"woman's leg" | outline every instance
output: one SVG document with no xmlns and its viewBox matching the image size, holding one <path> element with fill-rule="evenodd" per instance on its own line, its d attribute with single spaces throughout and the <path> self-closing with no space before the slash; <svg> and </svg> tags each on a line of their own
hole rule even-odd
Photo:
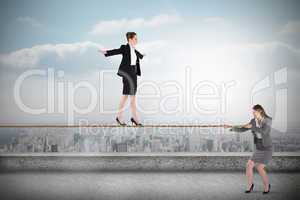
<svg viewBox="0 0 300 200">
<path fill-rule="evenodd" d="M 255 164 L 252 160 L 248 160 L 246 167 L 246 178 L 247 176 L 248 189 L 250 189 L 250 188 L 253 183 L 253 169 L 255 165 Z"/>
<path fill-rule="evenodd" d="M 132 115 L 133 118 L 138 122 L 139 122 L 136 109 L 136 96 L 134 95 L 130 95 L 131 100 L 130 104 Z"/>
<path fill-rule="evenodd" d="M 123 113 L 125 104 L 128 98 L 128 95 L 122 95 L 121 98 L 119 105 L 119 107 L 117 115 L 118 119 L 122 121 Z"/>
<path fill-rule="evenodd" d="M 269 182 L 267 174 L 265 170 L 265 165 L 260 163 L 256 166 L 256 168 L 258 171 L 262 179 L 264 186 L 264 190 L 267 191 L 269 190 Z"/>
</svg>

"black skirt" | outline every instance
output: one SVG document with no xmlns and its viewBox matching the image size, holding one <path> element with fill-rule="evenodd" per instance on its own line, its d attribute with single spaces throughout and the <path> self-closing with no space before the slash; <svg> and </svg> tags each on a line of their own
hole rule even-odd
<svg viewBox="0 0 300 200">
<path fill-rule="evenodd" d="M 124 74 L 122 77 L 123 86 L 123 90 L 122 94 L 125 95 L 135 95 L 137 90 L 137 79 L 136 70 L 136 66 L 129 66 L 129 68 L 128 73 Z"/>
</svg>

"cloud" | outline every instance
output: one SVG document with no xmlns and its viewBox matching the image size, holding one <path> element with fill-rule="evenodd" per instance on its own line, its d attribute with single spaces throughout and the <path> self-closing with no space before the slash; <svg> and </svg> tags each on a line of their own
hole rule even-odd
<svg viewBox="0 0 300 200">
<path fill-rule="evenodd" d="M 125 18 L 117 20 L 100 21 L 95 25 L 94 26 L 90 32 L 90 34 L 95 35 L 102 35 L 114 33 L 122 30 L 126 30 L 138 28 L 152 28 L 161 26 L 167 24 L 171 24 L 178 23 L 182 21 L 182 19 L 180 16 L 176 15 L 161 14 L 153 17 L 149 19 L 140 18 L 128 19 Z"/>
<path fill-rule="evenodd" d="M 246 67 L 254 73 L 253 75 L 257 74 L 257 69 L 261 74 L 266 73 L 271 71 L 276 70 L 280 67 L 285 67 L 294 68 L 299 66 L 300 62 L 300 50 L 286 43 L 280 41 L 276 41 L 264 42 L 258 42 L 242 43 L 227 45 L 223 45 L 218 48 L 210 50 L 210 53 L 214 59 L 215 56 L 218 65 L 224 65 L 228 64 L 227 68 L 231 67 L 235 68 L 239 70 Z M 208 54 L 206 57 L 209 58 Z M 242 71 L 238 73 L 243 73 Z"/>
<path fill-rule="evenodd" d="M 270 41 L 270 42 L 252 43 L 244 43 L 240 45 L 237 45 L 245 49 L 255 50 L 255 52 L 269 51 L 273 51 L 279 48 L 284 48 L 288 50 L 297 54 L 299 53 L 299 49 L 293 47 L 288 44 L 285 43 L 280 41 Z"/>
<path fill-rule="evenodd" d="M 300 21 L 291 21 L 289 22 L 283 26 L 283 28 L 281 29 L 279 33 L 282 35 L 294 35 L 294 34 L 299 36 L 300 32 Z"/>
<path fill-rule="evenodd" d="M 46 44 L 38 45 L 28 48 L 18 49 L 18 50 L 3 54 L 0 54 L 0 67 L 27 68 L 31 68 L 38 67 L 42 63 L 43 59 L 45 59 L 49 56 L 54 55 L 55 57 L 50 58 L 53 63 L 56 57 L 60 60 L 66 59 L 67 57 L 78 62 L 87 62 L 87 61 L 91 64 L 93 61 L 93 56 L 96 54 L 89 54 L 83 55 L 87 50 L 92 49 L 100 49 L 104 47 L 101 44 L 89 41 L 84 41 L 82 42 L 70 43 L 50 44 Z M 155 40 L 157 41 L 152 41 L 140 43 L 137 47 L 141 52 L 146 54 L 147 56 L 151 55 L 159 50 L 161 51 L 166 45 L 166 41 L 162 40 Z M 113 57 L 109 59 L 115 63 L 119 63 L 119 57 Z"/>
<path fill-rule="evenodd" d="M 270 56 L 271 57 L 268 59 L 272 60 L 271 58 L 276 58 L 276 60 L 283 60 L 285 54 L 293 57 L 296 58 L 296 62 L 300 63 L 300 49 L 293 46 L 289 44 L 279 41 L 270 41 L 272 42 L 256 43 L 252 43 L 244 45 L 245 48 L 253 51 L 256 53 L 265 53 L 265 54 Z M 292 62 L 294 61 L 289 60 Z M 278 53 L 278 58 L 277 56 Z"/>
<path fill-rule="evenodd" d="M 16 20 L 19 22 L 26 24 L 28 24 L 34 27 L 42 27 L 42 24 L 36 19 L 31 17 L 25 16 L 27 17 L 18 17 Z"/>
<path fill-rule="evenodd" d="M 147 51 L 147 53 L 150 52 L 154 52 L 158 50 L 160 50 L 165 47 L 166 47 L 167 41 L 163 40 L 154 40 L 156 41 L 152 41 L 140 43 L 137 46 L 137 48 L 142 51 Z"/>
<path fill-rule="evenodd" d="M 30 48 L 26 48 L 17 50 L 6 54 L 0 54 L 0 65 L 3 66 L 10 67 L 25 68 L 36 67 L 40 63 L 41 59 L 50 54 L 54 54 L 60 58 L 64 58 L 67 54 L 77 53 L 81 54 L 85 52 L 89 48 L 101 48 L 103 47 L 99 44 L 88 41 L 83 41 L 85 42 L 69 43 L 53 44 L 49 44 L 37 45 Z"/>
<path fill-rule="evenodd" d="M 208 17 L 206 18 L 205 19 L 204 17 L 203 22 L 208 23 L 219 23 L 224 24 L 226 22 L 224 18 L 220 17 Z"/>
<path fill-rule="evenodd" d="M 291 21 L 289 22 L 283 26 L 281 28 L 277 33 L 277 38 L 282 41 L 291 45 L 292 46 L 297 47 L 295 48 L 300 48 L 300 39 L 299 34 L 300 36 L 300 21 Z"/>
</svg>

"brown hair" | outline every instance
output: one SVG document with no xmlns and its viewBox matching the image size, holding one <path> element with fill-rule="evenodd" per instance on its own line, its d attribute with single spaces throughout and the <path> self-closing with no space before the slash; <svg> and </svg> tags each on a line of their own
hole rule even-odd
<svg viewBox="0 0 300 200">
<path fill-rule="evenodd" d="M 131 39 L 136 35 L 138 35 L 134 32 L 128 32 L 127 31 L 126 36 L 128 42 L 130 38 Z"/>
<path fill-rule="evenodd" d="M 271 117 L 267 115 L 264 109 L 261 105 L 257 104 L 255 105 L 254 105 L 252 109 L 256 111 L 259 111 L 263 117 L 271 118 Z"/>
</svg>

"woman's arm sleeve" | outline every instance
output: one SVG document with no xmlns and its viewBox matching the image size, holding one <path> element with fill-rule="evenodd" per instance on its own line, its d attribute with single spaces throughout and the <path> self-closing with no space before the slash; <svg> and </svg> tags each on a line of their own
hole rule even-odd
<svg viewBox="0 0 300 200">
<path fill-rule="evenodd" d="M 135 50 L 137 55 L 139 59 L 142 59 L 143 57 L 143 53 L 142 55 L 139 51 Z"/>
<path fill-rule="evenodd" d="M 271 130 L 271 120 L 267 119 L 262 125 L 261 127 L 256 127 L 252 126 L 251 130 L 257 132 L 261 133 L 262 134 L 266 134 L 270 132 Z"/>
<path fill-rule="evenodd" d="M 235 132 L 244 132 L 249 130 L 249 128 L 241 127 L 233 127 L 229 130 Z"/>
<path fill-rule="evenodd" d="M 242 127 L 235 126 L 231 128 L 230 131 L 237 132 L 244 132 L 250 130 L 250 128 L 247 128 L 242 126 Z M 253 127 L 253 120 L 252 120 L 247 124 L 252 124 Z"/>
<path fill-rule="evenodd" d="M 121 54 L 123 53 L 123 48 L 121 44 L 121 47 L 117 49 L 107 50 L 106 54 L 103 55 L 107 56 L 105 57 L 110 56 Z"/>
</svg>

